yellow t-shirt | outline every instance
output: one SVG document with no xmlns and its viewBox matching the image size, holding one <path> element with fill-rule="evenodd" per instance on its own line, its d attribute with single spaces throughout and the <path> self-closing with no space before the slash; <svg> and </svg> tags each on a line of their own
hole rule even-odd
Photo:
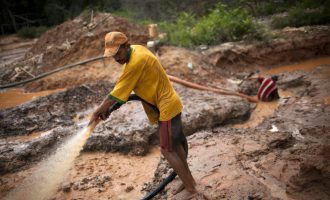
<svg viewBox="0 0 330 200">
<path fill-rule="evenodd" d="M 133 90 L 136 95 L 143 99 L 147 102 L 159 108 L 160 114 L 156 113 L 151 107 L 144 103 L 143 106 L 148 118 L 152 123 L 156 123 L 159 121 L 167 121 L 171 119 L 181 112 L 182 112 L 182 105 L 180 100 L 169 80 L 165 71 L 156 57 L 146 48 L 140 45 L 131 45 L 132 51 L 130 57 L 129 62 L 124 65 L 124 68 L 122 73 L 114 88 L 109 95 L 109 97 L 121 103 L 125 103 Z"/>
</svg>

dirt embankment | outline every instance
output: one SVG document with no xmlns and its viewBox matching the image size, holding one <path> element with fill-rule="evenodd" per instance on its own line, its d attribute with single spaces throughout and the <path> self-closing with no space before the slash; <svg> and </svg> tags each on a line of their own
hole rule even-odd
<svg viewBox="0 0 330 200">
<path fill-rule="evenodd" d="M 210 60 L 208 61 L 220 71 L 220 72 L 229 76 L 236 76 L 235 73 L 240 72 L 257 70 L 271 68 L 271 66 L 282 65 L 293 62 L 310 58 L 324 56 L 330 54 L 330 30 L 329 26 L 316 26 L 314 27 L 286 28 L 275 33 L 277 38 L 267 41 L 263 41 L 256 43 L 239 42 L 227 43 L 212 47 L 208 50 L 204 52 L 205 56 Z"/>
<path fill-rule="evenodd" d="M 327 100 L 329 96 L 330 70 L 329 65 L 321 65 L 311 71 L 303 73 L 304 77 L 300 79 L 300 84 L 287 82 L 281 85 L 293 94 L 279 100 L 279 106 L 275 113 L 255 128 L 244 129 L 240 128 L 220 127 L 206 130 L 195 133 L 189 137 L 189 154 L 188 161 L 194 176 L 199 181 L 199 189 L 211 199 L 316 199 L 326 199 L 330 197 L 328 190 L 330 182 L 329 144 L 330 140 L 329 131 L 330 108 Z M 175 180 L 162 195 L 155 199 L 184 199 L 185 191 L 173 196 L 171 192 L 179 185 L 179 181 Z M 158 167 L 153 184 L 147 185 L 146 190 L 150 190 L 151 186 L 163 179 L 163 174 L 169 174 L 168 165 L 162 161 Z M 297 72 L 288 72 L 283 74 L 287 80 L 297 76 Z"/>
<path fill-rule="evenodd" d="M 37 137 L 25 141 L 19 140 L 4 140 L 0 141 L 0 174 L 12 173 L 20 170 L 27 169 L 32 164 L 37 162 L 49 155 L 57 144 L 59 144 L 64 141 L 64 139 L 71 135 L 75 133 L 79 126 L 71 126 L 70 128 L 66 127 L 58 127 L 51 130 L 43 133 Z"/>
<path fill-rule="evenodd" d="M 244 78 L 257 69 L 262 70 L 278 65 L 324 55 L 330 55 L 330 41 L 329 26 L 315 26 L 314 27 L 288 28 L 277 33 L 277 38 L 256 43 L 226 43 L 212 47 L 205 51 L 197 51 L 174 47 L 164 46 L 159 48 L 157 55 L 168 73 L 197 83 L 215 87 L 225 87 L 235 89 L 233 84 L 228 82 L 225 78 Z M 120 18 L 114 17 L 109 14 L 99 13 L 95 17 L 93 23 L 89 25 L 86 17 L 80 16 L 73 20 L 64 23 L 46 32 L 38 41 L 24 59 L 0 69 L 1 84 L 19 81 L 62 66 L 96 56 L 103 55 L 104 35 L 110 31 L 122 31 L 128 35 L 131 43 L 145 45 L 148 38 L 146 27 L 137 25 L 131 24 Z M 25 85 L 25 89 L 29 91 L 38 91 L 79 86 L 86 83 L 96 83 L 100 80 L 110 80 L 114 83 L 121 71 L 121 67 L 112 59 L 104 59 L 73 68 Z M 26 70 L 14 70 L 20 68 Z"/>
<path fill-rule="evenodd" d="M 5 84 L 31 78 L 31 74 L 36 75 L 52 70 L 65 65 L 93 57 L 103 55 L 104 51 L 104 38 L 105 34 L 111 31 L 119 31 L 124 32 L 132 43 L 141 44 L 146 44 L 148 37 L 147 27 L 138 25 L 132 24 L 121 18 L 112 16 L 111 14 L 103 13 L 96 13 L 92 21 L 90 21 L 90 16 L 84 16 L 82 15 L 72 20 L 67 21 L 62 24 L 55 27 L 43 34 L 32 48 L 26 55 L 25 58 L 17 62 L 8 64 L 2 70 L 0 83 Z M 90 82 L 94 81 L 95 83 L 100 79 L 106 79 L 104 73 L 110 72 L 104 69 L 106 64 L 118 66 L 115 62 L 111 60 L 110 63 L 106 61 L 99 61 L 101 67 L 100 71 L 100 75 L 94 78 L 85 79 L 84 81 Z M 80 70 L 79 72 L 69 74 L 76 79 L 79 84 L 83 84 L 85 82 L 77 80 L 77 75 L 83 75 Z M 69 81 L 65 86 L 60 84 L 57 86 L 68 87 L 73 87 L 78 85 L 73 81 Z M 36 89 L 35 84 L 27 88 L 35 91 Z M 27 72 L 21 71 L 17 72 L 16 68 L 22 68 Z M 38 87 L 42 87 L 41 83 Z M 40 89 L 46 89 L 44 87 Z"/>
<path fill-rule="evenodd" d="M 108 92 L 108 89 L 113 87 L 113 84 L 107 83 L 100 83 L 100 84 L 89 86 L 83 86 L 66 90 L 67 91 L 60 92 L 43 97 L 40 97 L 33 101 L 18 106 L 13 108 L 9 108 L 4 110 L 0 110 L 0 136 L 6 136 L 25 135 L 40 131 L 46 131 L 58 126 L 69 126 L 74 124 L 74 118 L 80 113 L 93 108 L 94 103 L 101 101 Z"/>
</svg>

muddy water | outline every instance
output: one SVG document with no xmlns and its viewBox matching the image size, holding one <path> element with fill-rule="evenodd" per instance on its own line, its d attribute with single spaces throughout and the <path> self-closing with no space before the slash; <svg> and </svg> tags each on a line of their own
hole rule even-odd
<svg viewBox="0 0 330 200">
<path fill-rule="evenodd" d="M 13 107 L 28 101 L 32 100 L 37 97 L 41 96 L 45 96 L 49 95 L 53 93 L 59 92 L 65 90 L 63 89 L 49 90 L 40 92 L 32 93 L 25 93 L 24 90 L 20 89 L 12 89 L 0 93 L 0 109 L 4 109 Z"/>
<path fill-rule="evenodd" d="M 59 185 L 62 181 L 65 175 L 69 170 L 73 163 L 74 159 L 78 156 L 81 149 L 83 145 L 95 127 L 96 123 L 89 127 L 81 130 L 74 135 L 65 142 L 57 149 L 55 153 L 45 160 L 40 163 L 36 170 L 5 197 L 6 200 L 21 200 L 23 196 L 25 200 L 42 200 L 51 198 L 55 193 Z"/>
<path fill-rule="evenodd" d="M 254 111 L 252 112 L 250 117 L 249 120 L 244 123 L 240 124 L 233 125 L 234 128 L 253 128 L 260 124 L 265 118 L 273 114 L 277 108 L 278 106 L 278 101 L 275 101 L 271 102 L 258 102 L 256 107 Z"/>
<path fill-rule="evenodd" d="M 299 70 L 303 70 L 307 72 L 309 72 L 316 68 L 317 66 L 324 65 L 330 65 L 330 57 L 324 57 L 322 58 L 321 58 L 310 60 L 295 64 L 278 67 L 276 67 L 267 71 L 264 72 L 264 74 L 276 74 L 284 72 L 290 72 Z"/>
<path fill-rule="evenodd" d="M 252 112 L 249 120 L 244 123 L 235 125 L 232 127 L 239 128 L 253 128 L 260 124 L 265 119 L 273 114 L 278 107 L 279 105 L 279 101 L 275 101 L 271 102 L 258 102 L 256 109 Z M 270 70 L 264 72 L 261 74 L 276 74 L 286 72 L 290 72 L 299 70 L 303 70 L 307 72 L 309 72 L 313 70 L 317 67 L 321 65 L 330 65 L 330 57 L 323 57 L 325 58 L 321 58 L 310 60 L 296 64 L 284 66 L 276 67 Z M 288 90 L 282 91 L 280 89 L 279 94 L 282 98 L 293 96 L 292 92 Z M 324 103 L 329 105 L 330 104 L 330 100 L 329 96 L 324 98 Z"/>
<path fill-rule="evenodd" d="M 280 103 L 281 100 L 275 100 L 277 101 L 267 102 L 258 102 L 256 107 L 251 114 L 251 115 L 248 121 L 245 122 L 240 124 L 236 124 L 231 127 L 238 128 L 254 128 L 264 121 L 263 120 L 272 115 L 276 110 L 279 107 Z M 284 98 L 288 97 L 293 96 L 293 93 L 291 91 L 287 90 L 283 91 L 284 90 L 279 90 L 279 94 L 281 98 Z"/>
<path fill-rule="evenodd" d="M 324 99 L 324 103 L 328 105 L 330 105 L 330 97 L 325 97 Z"/>
</svg>

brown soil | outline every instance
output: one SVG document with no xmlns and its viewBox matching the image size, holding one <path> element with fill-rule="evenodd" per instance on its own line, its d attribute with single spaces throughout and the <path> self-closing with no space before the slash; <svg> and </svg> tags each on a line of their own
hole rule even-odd
<svg viewBox="0 0 330 200">
<path fill-rule="evenodd" d="M 108 198 L 109 199 L 139 199 L 143 197 L 141 191 L 144 183 L 152 180 L 154 172 L 158 162 L 159 162 L 160 152 L 158 148 L 153 148 L 146 157 L 138 157 L 123 155 L 116 153 L 82 153 L 76 160 L 73 168 L 68 175 L 62 185 L 62 191 L 58 193 L 56 199 L 69 199 L 73 198 L 92 199 Z M 109 176 L 109 180 L 101 187 L 93 182 L 93 178 L 98 177 Z M 90 181 L 84 184 L 80 184 L 86 178 Z M 70 192 L 67 191 L 66 185 L 72 185 L 70 188 Z"/>
<path fill-rule="evenodd" d="M 329 151 L 329 105 L 324 103 L 324 97 L 329 97 L 329 82 L 330 78 L 329 67 L 325 65 L 316 65 L 305 78 L 313 82 L 309 87 L 303 87 L 310 95 L 301 95 L 301 86 L 291 88 L 289 93 L 280 92 L 282 99 L 276 102 L 259 104 L 249 120 L 242 124 L 231 126 L 215 128 L 198 132 L 189 137 L 189 152 L 188 162 L 198 185 L 199 190 L 211 199 L 329 199 L 329 194 L 326 189 L 329 185 L 329 163 L 328 159 Z M 181 183 L 177 178 L 163 194 L 155 199 L 183 199 L 186 194 L 184 191 L 174 196 L 170 193 Z M 164 166 L 159 165 L 156 174 L 165 174 Z M 156 176 L 155 183 L 163 178 Z M 259 106 L 265 108 L 260 111 Z"/>
<path fill-rule="evenodd" d="M 278 32 L 278 38 L 267 42 L 253 43 L 228 43 L 213 47 L 205 51 L 197 51 L 168 46 L 161 46 L 156 54 L 169 74 L 201 84 L 220 88 L 224 87 L 253 94 L 258 88 L 252 75 L 258 68 L 263 75 L 278 74 L 280 78 L 278 83 L 281 99 L 274 102 L 252 104 L 238 97 L 223 96 L 189 89 L 178 85 L 174 85 L 184 104 L 185 108 L 182 117 L 185 131 L 189 140 L 189 165 L 194 176 L 198 183 L 198 190 L 211 199 L 329 199 L 330 176 L 329 159 L 330 68 L 330 44 L 329 27 L 315 26 L 316 27 L 287 28 Z M 24 90 L 31 92 L 26 100 L 22 91 L 10 90 L 0 92 L 0 98 L 6 98 L 8 103 L 1 100 L 0 121 L 0 173 L 0 195 L 4 196 L 22 183 L 24 179 L 37 170 L 41 159 L 49 156 L 50 152 L 69 135 L 74 135 L 78 124 L 83 124 L 96 106 L 113 86 L 121 71 L 121 66 L 110 59 L 104 59 L 58 73 L 23 86 Z M 48 198 L 59 199 L 138 199 L 163 179 L 171 170 L 163 159 L 159 160 L 160 154 L 157 144 L 157 126 L 150 126 L 139 103 L 128 103 L 116 112 L 104 123 L 99 124 L 87 141 L 81 154 L 77 157 L 54 196 Z M 15 82 L 45 72 L 67 64 L 96 56 L 102 55 L 104 33 L 115 30 L 125 32 L 133 43 L 145 44 L 148 39 L 147 27 L 131 24 L 124 20 L 104 13 L 97 13 L 91 24 L 88 16 L 81 16 L 57 26 L 44 34 L 22 60 L 10 63 L 0 69 L 1 84 Z M 183 199 L 188 194 L 185 190 L 176 195 L 170 193 L 179 185 L 180 181 L 177 177 L 156 199 Z M 43 135 L 42 131 L 47 131 L 56 128 L 47 135 Z M 49 90 L 63 90 L 48 95 Z M 22 67 L 26 71 L 14 71 Z M 17 98 L 21 102 L 13 102 Z M 41 96 L 35 99 L 31 96 Z"/>
<path fill-rule="evenodd" d="M 0 37 L 0 68 L 6 66 L 6 64 L 12 63 L 14 61 L 21 60 L 25 55 L 37 41 L 36 39 L 23 39 L 15 35 L 11 35 L 11 36 L 4 37 Z"/>
</svg>

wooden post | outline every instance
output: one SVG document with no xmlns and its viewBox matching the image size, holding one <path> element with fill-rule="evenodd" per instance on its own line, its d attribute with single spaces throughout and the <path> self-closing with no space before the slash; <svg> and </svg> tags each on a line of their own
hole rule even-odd
<svg viewBox="0 0 330 200">
<path fill-rule="evenodd" d="M 91 12 L 91 16 L 90 23 L 94 22 L 93 21 L 93 9 Z"/>
</svg>

